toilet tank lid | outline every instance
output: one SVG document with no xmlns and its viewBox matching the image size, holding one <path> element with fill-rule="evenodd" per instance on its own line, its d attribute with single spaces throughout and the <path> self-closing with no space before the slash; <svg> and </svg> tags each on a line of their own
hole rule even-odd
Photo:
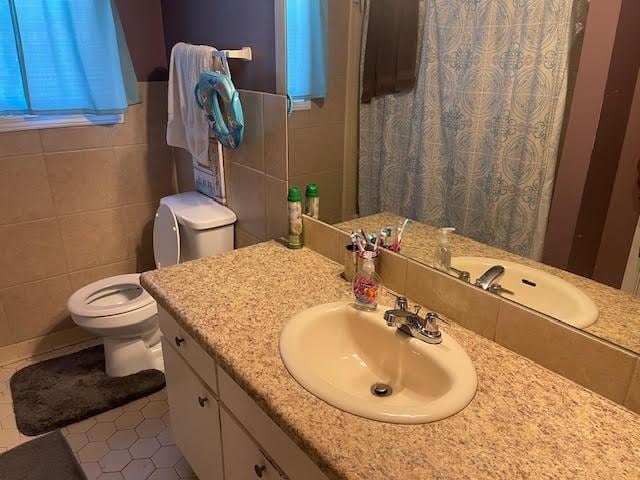
<svg viewBox="0 0 640 480">
<path fill-rule="evenodd" d="M 198 192 L 186 192 L 164 197 L 159 202 L 166 205 L 171 209 L 179 223 L 196 230 L 202 230 L 226 226 L 234 223 L 238 219 L 233 211 L 210 198 Z"/>
</svg>

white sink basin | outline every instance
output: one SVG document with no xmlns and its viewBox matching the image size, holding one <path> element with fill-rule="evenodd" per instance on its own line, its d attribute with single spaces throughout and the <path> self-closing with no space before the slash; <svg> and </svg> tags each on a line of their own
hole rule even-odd
<svg viewBox="0 0 640 480">
<path fill-rule="evenodd" d="M 345 411 L 362 417 L 390 423 L 413 424 L 432 422 L 451 416 L 466 407 L 475 395 L 477 384 L 476 371 L 468 355 L 451 336 L 443 332 L 441 344 L 431 345 L 411 337 L 386 324 L 382 314 L 389 308 L 380 306 L 376 312 L 359 311 L 344 301 L 316 306 L 297 314 L 289 320 L 280 337 L 280 353 L 285 365 L 294 378 L 310 392 L 331 405 Z M 390 396 L 377 396 L 371 391 L 373 384 L 384 384 L 392 388 Z"/>
<path fill-rule="evenodd" d="M 576 287 L 562 279 L 546 272 L 523 265 L 508 261 L 481 257 L 454 257 L 451 263 L 455 269 L 469 271 L 472 283 L 493 265 L 502 265 L 505 269 L 505 274 L 495 282 L 514 293 L 499 293 L 504 297 L 557 319 L 577 328 L 585 328 L 591 325 L 597 320 L 599 313 L 597 306 L 586 294 Z"/>
</svg>

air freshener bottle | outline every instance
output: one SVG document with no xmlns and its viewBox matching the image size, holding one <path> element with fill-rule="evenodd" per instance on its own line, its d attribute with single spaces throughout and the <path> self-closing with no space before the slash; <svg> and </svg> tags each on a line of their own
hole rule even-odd
<svg viewBox="0 0 640 480">
<path fill-rule="evenodd" d="M 288 246 L 292 249 L 299 249 L 303 247 L 303 242 L 302 235 L 303 231 L 301 194 L 299 188 L 294 186 L 289 188 L 288 195 L 288 217 L 289 223 Z"/>
<path fill-rule="evenodd" d="M 310 216 L 316 219 L 320 218 L 319 217 L 319 203 L 320 199 L 318 186 L 314 183 L 306 185 L 305 195 L 306 199 L 306 206 L 305 211 L 306 215 Z"/>
<path fill-rule="evenodd" d="M 374 257 L 378 252 L 365 251 L 360 253 L 362 260 L 362 267 L 356 274 L 353 280 L 353 291 L 355 299 L 354 306 L 359 309 L 372 311 L 377 309 L 378 299 L 381 293 L 381 280 L 375 271 Z"/>
</svg>

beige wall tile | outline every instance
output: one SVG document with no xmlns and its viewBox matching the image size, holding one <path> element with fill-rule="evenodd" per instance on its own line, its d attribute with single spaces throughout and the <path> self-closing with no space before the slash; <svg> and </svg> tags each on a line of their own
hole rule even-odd
<svg viewBox="0 0 640 480">
<path fill-rule="evenodd" d="M 177 180 L 178 192 L 185 192 L 195 190 L 195 183 L 193 171 L 193 164 L 191 155 L 186 151 L 180 148 L 174 148 L 174 158 Z"/>
<path fill-rule="evenodd" d="M 639 414 L 640 414 L 640 357 L 636 361 L 636 365 L 635 372 L 632 378 L 630 386 L 626 398 L 624 405 L 629 409 Z"/>
<path fill-rule="evenodd" d="M 118 170 L 113 148 L 101 148 L 101 149 L 69 151 L 45 155 L 51 188 L 57 213 L 61 215 L 115 206 L 119 187 L 118 181 L 121 174 Z"/>
<path fill-rule="evenodd" d="M 84 150 L 88 149 L 108 147 L 113 144 L 113 139 L 114 127 L 110 125 L 97 125 L 91 126 L 68 127 L 45 129 L 39 130 L 44 152 L 48 153 L 75 150 Z"/>
<path fill-rule="evenodd" d="M 19 155 L 27 155 L 31 154 L 42 153 L 42 148 L 38 131 L 36 130 L 26 130 L 22 131 L 0 133 L 0 157 Z"/>
<path fill-rule="evenodd" d="M 235 248 L 238 249 L 257 244 L 263 242 L 251 234 L 240 228 L 236 226 L 235 229 L 235 237 L 234 235 Z"/>
<path fill-rule="evenodd" d="M 283 180 L 287 180 L 287 97 L 279 95 L 263 94 L 264 110 L 263 118 L 264 130 L 264 153 L 265 173 L 279 179 Z"/>
<path fill-rule="evenodd" d="M 13 332 L 12 342 L 20 342 L 32 338 L 45 335 L 55 331 L 73 327 L 74 325 L 66 309 L 66 303 L 72 291 L 67 274 L 36 282 L 0 290 L 0 299 Z"/>
<path fill-rule="evenodd" d="M 618 403 L 623 403 L 637 359 L 632 354 L 534 312 L 507 301 L 502 301 L 496 332 L 496 342 L 577 383 Z"/>
<path fill-rule="evenodd" d="M 379 256 L 377 270 L 382 280 L 383 285 L 387 288 L 401 295 L 405 295 L 405 291 L 407 268 L 407 259 L 393 252 L 382 250 Z"/>
<path fill-rule="evenodd" d="M 85 150 L 48 154 L 46 158 L 51 186 L 57 211 L 60 215 L 153 201 L 175 192 L 175 175 L 172 155 L 170 147 L 139 145 L 120 147 L 91 150 Z"/>
<path fill-rule="evenodd" d="M 300 176 L 289 178 L 289 186 L 299 186 L 303 195 L 307 184 L 314 183 L 318 185 L 320 192 L 320 219 L 326 223 L 333 224 L 342 220 L 342 171 L 331 171 Z"/>
<path fill-rule="evenodd" d="M 244 138 L 242 144 L 236 150 L 225 149 L 225 154 L 227 159 L 239 164 L 264 172 L 264 137 L 263 114 L 263 94 L 256 92 L 244 91 L 240 91 L 240 96 L 242 103 L 245 122 Z"/>
<path fill-rule="evenodd" d="M 115 167 L 119 175 L 117 187 L 114 192 L 115 200 L 115 205 L 127 205 L 137 203 L 156 201 L 165 196 L 177 192 L 174 162 L 171 148 L 165 145 L 134 145 L 134 146 L 114 147 L 115 157 Z"/>
<path fill-rule="evenodd" d="M 343 260 L 343 242 L 344 238 L 339 230 L 323 222 L 314 219 L 305 215 L 303 218 L 303 228 L 304 242 L 305 246 L 326 257 L 338 263 L 342 264 Z"/>
<path fill-rule="evenodd" d="M 289 176 L 293 177 L 328 171 L 341 169 L 344 155 L 344 124 L 335 124 L 301 129 L 294 129 L 289 132 Z"/>
<path fill-rule="evenodd" d="M 242 165 L 227 161 L 226 169 L 228 192 L 228 207 L 235 212 L 238 218 L 237 226 L 261 241 L 266 240 L 266 186 L 265 175 Z"/>
<path fill-rule="evenodd" d="M 492 340 L 495 338 L 496 325 L 500 304 L 499 299 L 494 295 L 462 282 L 448 275 L 416 262 L 407 259 L 407 271 L 405 288 L 406 296 L 447 317 L 466 328 Z"/>
<path fill-rule="evenodd" d="M 12 344 L 13 342 L 13 334 L 7 317 L 4 312 L 4 309 L 0 301 L 0 347 Z"/>
<path fill-rule="evenodd" d="M 287 194 L 287 183 L 284 181 L 266 175 L 266 193 L 267 237 L 269 239 L 285 237 L 288 232 Z"/>
<path fill-rule="evenodd" d="M 121 261 L 131 258 L 147 258 L 152 249 L 153 220 L 156 207 L 155 202 L 90 212 L 61 217 L 60 221 L 66 255 L 70 271 L 76 271 Z"/>
<path fill-rule="evenodd" d="M 41 154 L 34 155 L 5 157 L 0 159 L 0 205 L 8 208 L 0 208 L 0 225 L 46 218 L 54 215 L 53 202 L 49 186 L 44 158 Z"/>
<path fill-rule="evenodd" d="M 114 125 L 113 145 L 153 144 L 166 144 L 167 100 L 167 82 L 140 82 L 139 86 L 143 103 L 130 106 L 128 111 L 125 115 L 123 124 Z"/>
<path fill-rule="evenodd" d="M 0 281 L 0 288 L 16 285 L 66 273 L 67 267 L 64 256 L 60 231 L 56 219 L 43 220 L 0 227 Z"/>
<path fill-rule="evenodd" d="M 99 280 L 110 277 L 120 275 L 132 273 L 137 273 L 137 263 L 135 258 L 131 258 L 123 261 L 94 268 L 73 272 L 69 274 L 71 286 L 74 291 L 79 289 L 82 287 Z"/>
</svg>

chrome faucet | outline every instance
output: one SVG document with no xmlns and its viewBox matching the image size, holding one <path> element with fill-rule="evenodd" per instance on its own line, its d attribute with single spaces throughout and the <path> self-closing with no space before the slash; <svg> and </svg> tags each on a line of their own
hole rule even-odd
<svg viewBox="0 0 640 480">
<path fill-rule="evenodd" d="M 499 278 L 504 275 L 505 271 L 504 267 L 500 265 L 495 265 L 490 268 L 482 275 L 475 281 L 475 286 L 479 287 L 485 290 L 489 290 L 490 286 Z"/>
<path fill-rule="evenodd" d="M 395 327 L 404 333 L 427 343 L 432 344 L 438 344 L 442 342 L 442 335 L 439 329 L 438 321 L 441 320 L 448 324 L 447 321 L 439 317 L 437 313 L 432 312 L 428 312 L 424 318 L 419 316 L 420 306 L 416 307 L 415 312 L 411 312 L 407 309 L 408 303 L 405 297 L 399 296 L 396 300 L 396 304 L 395 309 L 389 310 L 384 313 L 384 318 L 388 326 Z"/>
<path fill-rule="evenodd" d="M 514 294 L 511 290 L 504 288 L 499 284 L 494 282 L 504 275 L 505 271 L 504 267 L 500 265 L 495 265 L 490 268 L 474 282 L 476 286 L 492 293 L 499 294 L 501 293 Z"/>
</svg>

